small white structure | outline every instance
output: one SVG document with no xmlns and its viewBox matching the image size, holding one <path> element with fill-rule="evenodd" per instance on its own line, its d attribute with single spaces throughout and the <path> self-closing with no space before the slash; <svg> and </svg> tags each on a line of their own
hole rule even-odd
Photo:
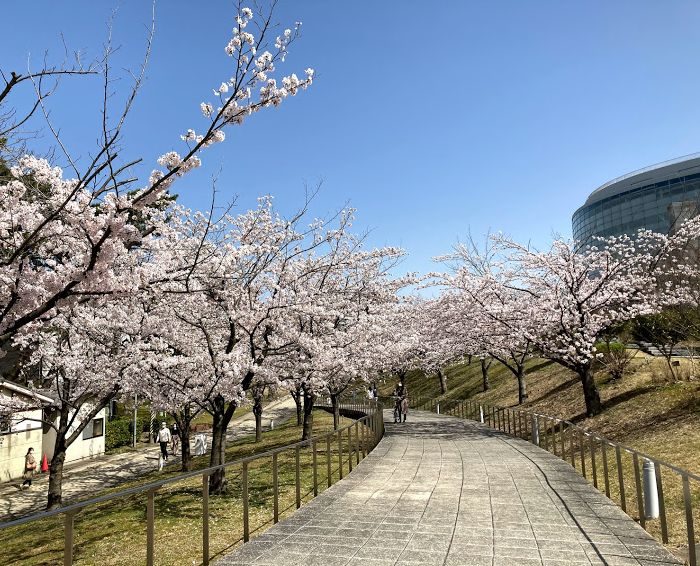
<svg viewBox="0 0 700 566">
<path fill-rule="evenodd" d="M 0 419 L 0 481 L 7 481 L 21 477 L 24 471 L 25 456 L 29 447 L 34 448 L 35 457 L 40 458 L 43 446 L 42 409 L 37 409 L 14 413 L 10 418 Z M 18 397 L 22 400 L 29 397 L 34 400 L 36 395 L 19 386 L 3 380 L 0 384 L 0 394 L 11 398 Z M 41 402 L 51 403 L 53 399 L 43 396 L 37 397 Z"/>
<path fill-rule="evenodd" d="M 195 452 L 195 456 L 201 456 L 205 454 L 207 449 L 207 437 L 202 433 L 200 433 L 195 436 L 194 448 Z"/>
<path fill-rule="evenodd" d="M 56 433 L 46 422 L 51 414 L 50 409 L 32 409 L 24 411 L 17 411 L 9 418 L 0 420 L 0 481 L 8 481 L 22 476 L 26 452 L 30 447 L 34 448 L 35 457 L 40 465 L 45 454 L 49 462 L 53 456 Z M 105 436 L 106 411 L 104 408 L 83 431 L 79 437 L 67 450 L 65 464 L 105 454 Z M 54 403 L 51 398 L 8 381 L 0 381 L 0 395 L 34 403 L 39 401 L 48 407 Z M 55 417 L 56 424 L 59 417 Z"/>
</svg>

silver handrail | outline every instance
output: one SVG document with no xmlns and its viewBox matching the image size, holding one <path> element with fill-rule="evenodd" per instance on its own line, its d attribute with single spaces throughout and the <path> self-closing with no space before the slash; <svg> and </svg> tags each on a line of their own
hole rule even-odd
<svg viewBox="0 0 700 566">
<path fill-rule="evenodd" d="M 484 424 L 510 435 L 529 440 L 548 451 L 551 437 L 552 453 L 567 462 L 566 435 L 569 435 L 569 454 L 572 467 L 578 472 L 576 464 L 580 457 L 582 476 L 588 479 L 589 475 L 586 468 L 587 451 L 590 455 L 590 477 L 594 486 L 600 490 L 596 462 L 596 456 L 599 447 L 601 452 L 605 495 L 614 502 L 610 495 L 610 474 L 606 447 L 614 448 L 620 494 L 620 506 L 628 515 L 622 459 L 623 451 L 632 455 L 637 506 L 640 525 L 647 530 L 639 463 L 640 459 L 654 463 L 656 485 L 659 499 L 659 517 L 663 544 L 669 543 L 666 507 L 661 468 L 666 468 L 681 477 L 689 559 L 690 566 L 698 566 L 691 492 L 690 481 L 700 482 L 700 476 L 628 446 L 613 441 L 597 433 L 574 424 L 570 421 L 532 411 L 494 406 L 469 400 L 460 400 L 449 406 L 444 413 L 467 419 L 480 421 L 480 415 L 484 415 Z M 434 410 L 439 401 L 431 399 L 418 406 L 428 406 L 428 410 Z M 551 424 L 542 431 L 540 427 L 541 420 Z"/>
<path fill-rule="evenodd" d="M 348 465 L 350 472 L 353 467 L 352 457 L 356 458 L 357 463 L 375 448 L 384 434 L 383 406 L 375 401 L 364 400 L 356 403 L 340 402 L 339 407 L 341 411 L 364 415 L 343 427 L 325 434 L 229 462 L 122 490 L 6 522 L 0 524 L 0 531 L 59 515 L 64 515 L 64 565 L 73 565 L 74 531 L 74 520 L 76 515 L 87 507 L 137 494 L 146 494 L 147 566 L 152 566 L 155 554 L 154 547 L 155 512 L 154 501 L 156 492 L 165 485 L 201 476 L 202 480 L 202 523 L 203 527 L 202 556 L 204 565 L 209 564 L 209 477 L 218 470 L 242 465 L 243 498 L 243 542 L 249 541 L 248 492 L 248 464 L 264 458 L 272 458 L 274 507 L 273 524 L 279 521 L 278 506 L 279 491 L 277 481 L 277 457 L 280 453 L 291 450 L 295 451 L 296 479 L 296 502 L 297 508 L 301 505 L 300 486 L 300 466 L 299 451 L 306 446 L 315 448 L 325 439 L 327 459 L 329 463 L 328 487 L 333 484 L 330 464 L 331 442 L 337 435 L 338 443 L 339 467 L 332 470 L 339 471 L 339 479 L 343 478 L 343 465 Z M 314 480 L 313 498 L 318 494 L 317 458 L 314 450 L 312 467 Z M 347 451 L 343 450 L 342 436 L 346 430 L 348 436 Z M 314 405 L 319 408 L 328 408 L 326 404 L 321 403 Z M 352 442 L 353 431 L 356 439 Z M 348 459 L 343 458 L 346 451 Z M 359 425 L 364 425 L 360 432 Z"/>
</svg>

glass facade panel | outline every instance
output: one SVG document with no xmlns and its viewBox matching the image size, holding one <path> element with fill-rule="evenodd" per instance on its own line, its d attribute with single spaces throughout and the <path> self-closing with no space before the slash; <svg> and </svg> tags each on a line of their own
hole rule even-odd
<svg viewBox="0 0 700 566">
<path fill-rule="evenodd" d="M 641 187 L 637 187 L 608 197 L 580 208 L 573 214 L 572 223 L 574 239 L 584 242 L 593 236 L 606 236 L 626 234 L 634 235 L 639 229 L 649 229 L 667 234 L 671 229 L 678 211 L 682 209 L 685 213 L 692 208 L 700 207 L 700 174 L 696 174 L 659 181 Z M 673 210 L 672 214 L 671 205 L 675 203 Z"/>
</svg>

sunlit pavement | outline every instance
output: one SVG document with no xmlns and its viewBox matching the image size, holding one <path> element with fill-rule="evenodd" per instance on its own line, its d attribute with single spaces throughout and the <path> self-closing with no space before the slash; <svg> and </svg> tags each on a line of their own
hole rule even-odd
<svg viewBox="0 0 700 566">
<path fill-rule="evenodd" d="M 567 463 L 527 442 L 457 418 L 412 411 L 407 423 L 393 424 L 391 413 L 385 412 L 386 436 L 370 455 L 357 466 L 351 474 L 285 520 L 217 562 L 222 565 L 360 565 L 379 566 L 400 564 L 421 565 L 523 566 L 624 565 L 660 566 L 680 563 L 621 510 L 576 473 Z"/>
</svg>

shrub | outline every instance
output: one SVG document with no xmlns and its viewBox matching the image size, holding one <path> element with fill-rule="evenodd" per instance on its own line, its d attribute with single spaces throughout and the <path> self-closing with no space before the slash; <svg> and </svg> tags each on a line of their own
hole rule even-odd
<svg viewBox="0 0 700 566">
<path fill-rule="evenodd" d="M 108 451 L 123 446 L 127 446 L 131 444 L 132 440 L 132 434 L 131 430 L 132 418 L 124 416 L 108 421 L 106 425 L 105 438 L 105 449 Z M 137 431 L 141 431 L 143 427 L 144 423 L 137 418 Z M 141 437 L 140 434 L 136 436 Z"/>
<path fill-rule="evenodd" d="M 601 341 L 594 344 L 599 355 L 598 358 L 599 363 L 609 372 L 611 379 L 615 380 L 621 378 L 634 357 L 637 353 L 637 350 L 631 350 L 626 348 L 625 344 L 617 341 Z"/>
</svg>

